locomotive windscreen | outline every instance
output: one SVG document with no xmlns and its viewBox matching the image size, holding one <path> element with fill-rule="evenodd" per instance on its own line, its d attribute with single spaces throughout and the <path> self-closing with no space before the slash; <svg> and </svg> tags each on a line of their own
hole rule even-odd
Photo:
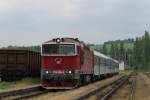
<svg viewBox="0 0 150 100">
<path fill-rule="evenodd" d="M 73 44 L 44 44 L 42 47 L 42 52 L 43 54 L 56 55 L 75 55 L 75 45 Z"/>
</svg>

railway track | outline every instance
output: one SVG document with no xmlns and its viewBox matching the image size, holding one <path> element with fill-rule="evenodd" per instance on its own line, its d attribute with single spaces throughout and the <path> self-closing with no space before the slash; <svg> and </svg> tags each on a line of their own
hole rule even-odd
<svg viewBox="0 0 150 100">
<path fill-rule="evenodd" d="M 48 91 L 35 91 L 37 92 L 33 92 L 26 94 L 20 95 L 9 97 L 6 99 L 13 100 L 24 100 L 34 97 L 39 96 L 43 94 L 48 93 Z"/>
<path fill-rule="evenodd" d="M 53 94 L 55 96 L 60 95 L 58 94 L 63 93 L 67 90 L 47 90 L 42 88 L 41 85 L 37 85 L 33 86 L 20 89 L 16 89 L 10 90 L 0 91 L 0 100 L 23 100 L 32 99 L 34 97 L 43 96 L 41 95 L 48 94 Z"/>
<path fill-rule="evenodd" d="M 123 84 L 125 84 L 126 81 L 127 83 L 128 77 L 124 77 L 126 78 L 123 78 L 117 81 L 117 82 L 113 84 L 112 89 L 105 94 L 101 99 L 101 97 L 98 99 L 102 100 L 106 100 L 114 94 Z"/>
<path fill-rule="evenodd" d="M 130 80 L 131 78 L 130 87 L 130 93 L 129 100 L 133 100 L 134 95 L 135 91 L 136 80 L 136 76 L 137 72 L 135 75 L 131 76 Z"/>
<path fill-rule="evenodd" d="M 116 91 L 120 88 L 126 83 L 130 81 L 128 80 L 132 77 L 133 73 L 130 75 L 121 77 L 121 78 L 102 87 L 100 87 L 94 88 L 94 89 L 90 91 L 75 98 L 73 99 L 76 100 L 82 100 L 87 99 L 91 100 L 93 99 L 89 99 L 91 98 L 89 97 L 96 96 L 96 99 L 99 100 L 107 100 L 114 94 L 115 94 Z M 129 100 L 132 100 L 133 98 L 134 92 L 135 82 L 135 78 L 132 78 L 132 81 L 130 82 L 131 84 L 131 89 L 130 93 Z"/>
<path fill-rule="evenodd" d="M 8 100 L 17 100 L 24 99 L 35 96 L 40 95 L 44 93 L 47 93 L 48 91 L 42 89 L 41 86 L 42 85 L 33 85 L 35 86 L 25 87 L 27 88 L 16 89 L 8 90 L 0 91 L 0 99 L 5 100 L 5 99 Z"/>
<path fill-rule="evenodd" d="M 56 96 L 54 97 L 60 96 L 60 92 L 64 93 L 64 90 L 61 91 L 57 90 L 53 91 L 55 90 L 46 91 L 48 90 L 43 90 L 40 85 L 35 85 L 37 86 L 34 86 L 22 89 L 11 90 L 1 91 L 0 94 L 0 99 L 5 100 L 21 100 L 32 99 L 34 97 L 42 97 L 43 93 L 44 95 L 47 94 L 45 95 L 49 94 L 47 95 L 51 94 L 50 95 L 52 94 L 52 98 L 51 96 L 52 99 L 54 94 Z M 93 95 L 97 94 L 97 93 L 102 91 L 103 90 L 104 90 L 109 87 L 110 89 L 110 87 L 113 89 L 108 91 L 110 92 L 105 92 L 105 95 L 100 95 L 102 96 L 97 95 L 99 98 L 99 100 L 105 100 L 107 99 L 116 91 L 115 88 L 119 88 L 120 87 L 128 80 L 130 76 L 126 76 L 128 75 L 124 76 L 123 76 L 118 79 L 107 84 L 103 86 L 98 87 L 97 85 L 98 88 L 95 88 L 86 93 L 83 94 L 77 97 L 73 98 L 75 100 L 83 100 L 92 96 Z M 131 99 L 129 100 L 132 100 L 133 95 L 131 95 Z M 133 94 L 134 92 L 135 91 L 130 92 Z M 67 94 L 70 92 L 66 93 L 68 92 L 65 93 Z M 134 84 L 133 85 L 134 87 Z M 134 91 L 134 88 L 133 89 Z"/>
</svg>

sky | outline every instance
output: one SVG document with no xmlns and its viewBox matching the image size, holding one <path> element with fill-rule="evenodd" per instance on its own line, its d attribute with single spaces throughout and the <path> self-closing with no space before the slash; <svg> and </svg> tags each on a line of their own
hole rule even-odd
<svg viewBox="0 0 150 100">
<path fill-rule="evenodd" d="M 150 0 L 0 0 L 0 47 L 4 46 L 13 45 L 26 45 L 24 46 L 33 45 L 39 45 L 48 40 L 58 37 L 75 37 L 85 42 L 92 43 L 100 44 L 106 41 L 113 40 L 130 38 L 134 38 L 138 36 L 142 36 L 145 30 L 150 30 Z"/>
</svg>

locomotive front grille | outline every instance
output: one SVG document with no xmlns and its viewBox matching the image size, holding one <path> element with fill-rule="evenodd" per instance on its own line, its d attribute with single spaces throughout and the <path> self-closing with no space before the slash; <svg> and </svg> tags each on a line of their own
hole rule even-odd
<svg viewBox="0 0 150 100">
<path fill-rule="evenodd" d="M 73 79 L 73 75 L 55 75 L 51 77 L 54 79 L 52 80 L 69 80 Z"/>
<path fill-rule="evenodd" d="M 44 74 L 44 79 L 55 80 L 55 81 L 59 80 L 57 81 L 66 80 L 70 80 L 74 79 L 73 76 L 74 75 L 65 75 L 59 74 L 61 75 L 57 74 L 46 74 L 45 76 Z"/>
<path fill-rule="evenodd" d="M 74 73 L 72 70 L 72 73 L 46 73 L 46 71 L 42 71 L 41 73 L 41 77 L 42 79 L 51 80 L 59 81 L 66 80 L 67 81 L 68 80 L 79 79 L 80 77 L 80 73 L 78 72 L 79 73 Z"/>
</svg>

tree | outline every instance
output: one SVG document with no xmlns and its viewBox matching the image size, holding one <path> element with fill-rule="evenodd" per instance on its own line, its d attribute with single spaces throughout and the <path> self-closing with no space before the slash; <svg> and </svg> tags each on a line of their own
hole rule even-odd
<svg viewBox="0 0 150 100">
<path fill-rule="evenodd" d="M 107 48 L 105 43 L 104 42 L 103 49 L 103 54 L 107 55 L 108 53 Z"/>
<path fill-rule="evenodd" d="M 115 48 L 113 42 L 111 45 L 110 52 L 110 56 L 113 58 L 115 58 L 115 53 L 116 55 L 115 50 Z"/>
<path fill-rule="evenodd" d="M 119 49 L 120 57 L 120 61 L 124 61 L 125 57 L 125 53 L 124 44 L 123 42 L 120 42 L 120 51 Z"/>
<path fill-rule="evenodd" d="M 144 61 L 146 69 L 149 70 L 150 58 L 150 37 L 148 32 L 146 31 L 145 30 L 144 41 L 144 59 L 145 57 Z"/>
<path fill-rule="evenodd" d="M 139 69 L 148 71 L 150 68 L 150 36 L 148 32 L 146 30 L 145 33 L 143 37 L 138 38 L 137 37 L 135 42 L 134 45 L 134 63 L 138 68 Z"/>
<path fill-rule="evenodd" d="M 119 60 L 119 51 L 118 44 L 116 42 L 114 45 L 115 56 L 114 59 Z"/>
</svg>

